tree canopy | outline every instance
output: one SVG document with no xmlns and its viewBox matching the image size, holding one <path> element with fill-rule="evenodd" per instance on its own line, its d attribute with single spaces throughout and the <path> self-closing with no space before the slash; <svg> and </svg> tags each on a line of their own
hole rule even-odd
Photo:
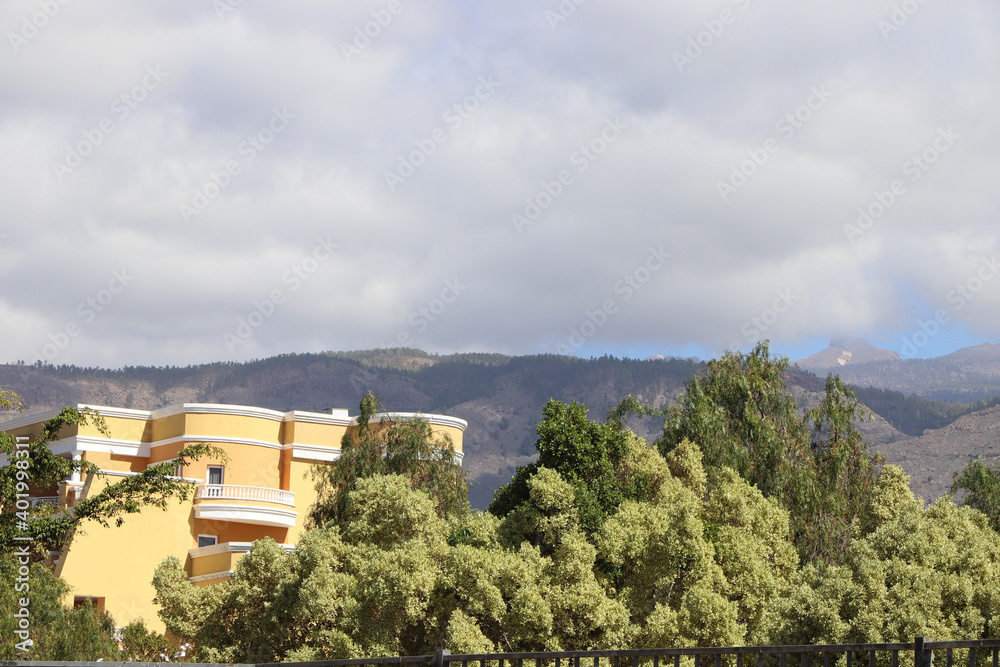
<svg viewBox="0 0 1000 667">
<path fill-rule="evenodd" d="M 48 504 L 39 504 L 29 508 L 24 500 L 29 491 L 37 489 L 52 489 L 75 473 L 103 477 L 102 471 L 92 463 L 82 460 L 75 460 L 54 454 L 49 446 L 64 428 L 94 421 L 103 434 L 109 435 L 99 415 L 68 407 L 43 424 L 39 435 L 26 445 L 19 446 L 9 433 L 0 433 L 0 451 L 7 455 L 9 464 L 0 469 L 0 553 L 15 549 L 16 537 L 29 537 L 35 560 L 43 560 L 47 553 L 67 548 L 77 530 L 90 520 L 106 527 L 112 521 L 121 526 L 127 514 L 135 514 L 148 507 L 166 508 L 170 501 L 189 499 L 194 490 L 193 483 L 174 477 L 175 467 L 206 456 L 224 459 L 226 454 L 216 447 L 203 444 L 190 445 L 179 451 L 175 459 L 150 466 L 136 475 L 124 478 L 77 502 L 71 511 L 59 510 Z"/>
<path fill-rule="evenodd" d="M 717 473 L 729 466 L 766 496 L 777 500 L 791 515 L 793 538 L 803 559 L 838 560 L 850 536 L 850 530 L 873 491 L 882 462 L 878 456 L 870 453 L 854 422 L 867 413 L 836 375 L 828 377 L 822 402 L 802 416 L 782 377 L 788 367 L 788 358 L 772 356 L 765 340 L 747 354 L 730 353 L 709 362 L 703 374 L 690 379 L 676 405 L 667 411 L 663 434 L 656 444 L 666 454 L 686 438 L 698 444 L 703 451 L 711 483 Z"/>
<path fill-rule="evenodd" d="M 438 437 L 425 419 L 392 420 L 385 416 L 375 422 L 378 414 L 386 412 L 375 395 L 368 391 L 361 401 L 356 429 L 349 430 L 342 438 L 340 458 L 328 465 L 318 466 L 313 471 L 317 482 L 318 498 L 310 513 L 311 524 L 318 526 L 347 521 L 347 495 L 356 488 L 359 481 L 377 475 L 401 475 L 410 480 L 414 487 L 426 491 L 436 500 L 436 512 L 443 517 L 469 512 L 468 489 L 464 471 L 457 461 L 453 443 L 447 435 Z"/>
<path fill-rule="evenodd" d="M 965 490 L 963 504 L 983 512 L 987 517 L 994 530 L 1000 531 L 1000 463 L 990 466 L 977 459 L 970 462 L 955 476 L 952 489 L 953 494 Z"/>
<path fill-rule="evenodd" d="M 587 532 L 594 532 L 625 498 L 635 494 L 637 489 L 623 488 L 618 484 L 615 469 L 639 439 L 634 434 L 624 429 L 620 421 L 596 422 L 588 419 L 586 407 L 574 401 L 570 406 L 551 398 L 542 410 L 543 419 L 536 429 L 539 437 L 535 445 L 539 455 L 537 462 L 519 468 L 511 482 L 497 490 L 489 510 L 501 517 L 532 504 L 528 481 L 544 467 L 557 472 L 572 486 L 580 524 Z"/>
</svg>

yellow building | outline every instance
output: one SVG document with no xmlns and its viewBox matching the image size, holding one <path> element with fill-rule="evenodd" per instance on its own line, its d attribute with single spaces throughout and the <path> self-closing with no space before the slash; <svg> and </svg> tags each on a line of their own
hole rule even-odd
<svg viewBox="0 0 1000 667">
<path fill-rule="evenodd" d="M 227 452 L 228 462 L 201 459 L 177 472 L 197 486 L 192 501 L 172 502 L 167 512 L 153 507 L 125 518 L 124 526 L 104 528 L 89 522 L 56 561 L 56 573 L 71 585 L 74 602 L 89 598 L 112 615 L 120 626 L 140 618 L 150 627 L 162 631 L 151 583 L 154 570 L 168 554 L 181 559 L 192 583 L 207 584 L 230 578 L 236 562 L 254 541 L 268 536 L 290 549 L 296 543 L 317 496 L 311 470 L 315 464 L 333 461 L 339 456 L 341 437 L 357 423 L 345 410 L 280 412 L 261 408 L 210 404 L 185 404 L 149 411 L 79 405 L 102 416 L 111 433 L 107 438 L 92 424 L 66 428 L 50 446 L 55 453 L 92 462 L 104 471 L 106 478 L 69 479 L 58 487 L 58 495 L 33 498 L 33 502 L 49 502 L 63 509 L 126 476 L 137 474 L 150 465 L 173 459 L 181 448 L 194 443 L 212 444 Z M 454 417 L 408 413 L 390 413 L 390 421 L 426 418 L 435 434 L 450 436 L 460 463 L 466 421 Z M 18 437 L 35 438 L 44 422 L 58 413 L 54 411 L 4 422 L 0 428 Z M 0 465 L 7 465 L 6 457 L 0 454 Z"/>
</svg>

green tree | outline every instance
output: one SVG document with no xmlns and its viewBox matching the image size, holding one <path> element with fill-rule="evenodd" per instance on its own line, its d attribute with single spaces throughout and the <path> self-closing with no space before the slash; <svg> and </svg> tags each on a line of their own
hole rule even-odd
<svg viewBox="0 0 1000 667">
<path fill-rule="evenodd" d="M 126 515 L 138 513 L 145 507 L 166 508 L 170 501 L 188 499 L 195 489 L 192 483 L 174 477 L 175 466 L 207 456 L 224 459 L 226 454 L 218 448 L 204 444 L 190 445 L 179 451 L 176 459 L 149 466 L 138 475 L 127 477 L 76 503 L 71 511 L 58 511 L 47 504 L 25 509 L 24 496 L 37 489 L 52 489 L 75 473 L 103 478 L 103 474 L 97 466 L 86 461 L 76 461 L 54 454 L 49 446 L 65 427 L 95 422 L 104 435 L 109 436 L 107 429 L 99 415 L 68 407 L 43 424 L 39 435 L 24 447 L 19 447 L 11 434 L 0 433 L 0 449 L 8 458 L 8 464 L 0 469 L 0 552 L 10 552 L 22 544 L 15 538 L 28 537 L 34 549 L 34 558 L 41 561 L 50 551 L 61 551 L 68 547 L 76 531 L 89 520 L 107 527 L 112 519 L 117 526 L 123 523 Z"/>
<path fill-rule="evenodd" d="M 402 475 L 410 480 L 414 487 L 428 492 L 436 501 L 438 514 L 443 517 L 469 512 L 468 489 L 464 471 L 457 461 L 453 444 L 447 435 L 439 439 L 433 432 L 429 423 L 423 419 L 392 421 L 385 417 L 376 422 L 377 414 L 385 412 L 377 398 L 369 391 L 362 399 L 356 429 L 348 431 L 342 438 L 340 458 L 328 465 L 317 466 L 313 472 L 318 485 L 318 499 L 310 514 L 311 522 L 317 526 L 346 521 L 348 495 L 356 488 L 359 480 L 378 475 Z"/>
<path fill-rule="evenodd" d="M 190 583 L 178 558 L 167 558 L 156 571 L 153 581 L 164 622 L 172 634 L 193 644 L 198 658 L 213 662 L 268 662 L 294 656 L 348 657 L 419 654 L 427 649 L 425 625 L 432 612 L 429 601 L 448 550 L 448 523 L 437 515 L 436 503 L 427 493 L 413 488 L 411 480 L 399 475 L 362 477 L 347 497 L 344 522 L 308 531 L 293 553 L 286 553 L 274 540 L 258 540 L 238 564 L 231 580 L 203 588 Z"/>
<path fill-rule="evenodd" d="M 575 402 L 569 405 L 551 398 L 543 408 L 543 419 L 536 429 L 539 436 L 535 446 L 539 454 L 537 462 L 519 468 L 511 482 L 496 491 L 489 511 L 503 518 L 523 505 L 532 503 L 528 482 L 543 468 L 554 470 L 572 487 L 580 525 L 587 533 L 594 533 L 612 512 L 628 497 L 637 490 L 619 486 L 615 469 L 638 440 L 635 435 L 623 427 L 623 418 L 615 412 L 608 422 L 596 422 L 588 419 L 586 406 Z"/>
<path fill-rule="evenodd" d="M 258 541 L 238 564 L 232 580 L 205 588 L 189 583 L 179 559 L 166 559 L 153 578 L 162 617 L 171 633 L 196 645 L 197 659 L 222 662 L 326 659 L 425 653 L 445 647 L 457 652 L 611 649 L 633 646 L 719 645 L 744 642 L 767 643 L 780 622 L 775 603 L 795 575 L 796 554 L 788 536 L 788 514 L 728 469 L 710 491 L 698 447 L 685 441 L 666 458 L 647 445 L 636 444 L 614 470 L 622 485 L 644 478 L 643 492 L 619 504 L 595 534 L 588 535 L 581 524 L 576 488 L 555 469 L 543 467 L 525 481 L 530 499 L 504 518 L 474 512 L 448 521 L 438 517 L 434 500 L 401 475 L 364 477 L 347 497 L 347 521 L 308 531 L 294 552 L 287 553 L 271 540 Z"/>
<path fill-rule="evenodd" d="M 729 353 L 708 363 L 703 375 L 691 379 L 677 404 L 667 411 L 663 435 L 656 444 L 666 454 L 686 438 L 698 444 L 704 453 L 710 484 L 725 467 L 730 467 L 768 497 L 775 499 L 790 512 L 793 538 L 803 559 L 839 559 L 854 524 L 873 490 L 882 460 L 870 453 L 854 423 L 867 414 L 837 376 L 829 376 L 822 403 L 802 417 L 782 377 L 788 366 L 788 358 L 772 356 L 766 340 L 748 354 Z"/>
<path fill-rule="evenodd" d="M 1000 463 L 991 467 L 978 460 L 972 460 L 954 478 L 952 489 L 953 495 L 960 490 L 967 491 L 962 501 L 965 506 L 977 509 L 985 514 L 994 530 L 1000 531 Z"/>
<path fill-rule="evenodd" d="M 801 571 L 788 595 L 779 601 L 783 618 L 782 629 L 775 638 L 782 643 L 854 643 L 911 641 L 913 636 L 932 636 L 943 641 L 994 638 L 1000 630 L 1000 535 L 990 528 L 985 515 L 969 507 L 958 507 L 945 496 L 926 508 L 912 496 L 905 473 L 896 466 L 886 466 L 865 513 L 868 531 L 846 547 L 842 565 L 809 565 Z"/>
</svg>

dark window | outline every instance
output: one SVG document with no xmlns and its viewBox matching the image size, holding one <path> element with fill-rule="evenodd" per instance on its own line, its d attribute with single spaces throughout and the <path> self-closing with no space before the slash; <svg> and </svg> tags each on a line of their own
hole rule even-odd
<svg viewBox="0 0 1000 667">
<path fill-rule="evenodd" d="M 208 484 L 219 485 L 223 484 L 223 474 L 224 468 L 221 466 L 208 466 Z"/>
</svg>

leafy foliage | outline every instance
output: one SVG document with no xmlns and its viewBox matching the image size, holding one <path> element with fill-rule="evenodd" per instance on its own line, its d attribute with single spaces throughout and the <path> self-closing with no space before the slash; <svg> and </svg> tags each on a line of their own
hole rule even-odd
<svg viewBox="0 0 1000 667">
<path fill-rule="evenodd" d="M 784 626 L 776 638 L 780 643 L 845 643 L 910 641 L 913 636 L 931 636 L 945 640 L 995 638 L 1000 630 L 1000 536 L 989 527 L 986 517 L 974 509 L 958 507 L 945 497 L 925 509 L 908 489 L 906 475 L 897 466 L 886 466 L 868 511 L 869 532 L 853 541 L 846 549 L 842 565 L 804 567 L 786 598 L 778 601 L 783 608 Z"/>
<path fill-rule="evenodd" d="M 960 490 L 967 491 L 963 500 L 964 505 L 979 510 L 985 514 L 994 530 L 1000 531 L 1000 463 L 990 467 L 978 460 L 973 460 L 961 471 L 955 477 L 951 493 L 956 493 Z"/>
<path fill-rule="evenodd" d="M 187 582 L 180 560 L 167 559 L 153 580 L 169 631 L 196 644 L 199 659 L 218 661 L 309 660 L 380 655 L 423 654 L 446 646 L 454 652 L 607 649 L 631 645 L 711 645 L 769 636 L 777 617 L 768 613 L 766 604 L 795 572 L 795 552 L 788 538 L 788 515 L 732 473 L 706 497 L 705 474 L 697 448 L 685 442 L 667 459 L 644 443 L 635 443 L 614 467 L 614 478 L 624 483 L 640 477 L 648 481 L 641 499 L 623 501 L 590 539 L 581 523 L 577 488 L 557 471 L 543 466 L 525 480 L 530 500 L 504 518 L 471 512 L 448 522 L 437 515 L 434 500 L 400 475 L 364 477 L 348 495 L 346 522 L 309 531 L 295 552 L 285 553 L 273 541 L 256 542 L 229 582 L 201 589 Z"/>
<path fill-rule="evenodd" d="M 173 652 L 164 636 L 147 630 L 140 620 L 122 629 L 121 642 L 116 637 L 114 620 L 107 614 L 99 611 L 88 602 L 72 609 L 62 603 L 69 587 L 41 563 L 29 564 L 27 575 L 19 574 L 20 562 L 10 554 L 0 556 L 0 633 L 5 639 L 0 645 L 0 660 L 60 661 L 133 660 L 162 661 L 162 655 L 170 656 Z M 22 644 L 14 631 L 19 628 L 17 613 L 24 608 L 28 610 L 28 645 Z M 28 607 L 21 607 L 20 600 L 28 601 Z M 16 644 L 21 644 L 27 651 L 20 650 Z"/>
<path fill-rule="evenodd" d="M 528 481 L 543 469 L 550 469 L 560 474 L 572 487 L 580 525 L 587 533 L 593 533 L 633 490 L 620 488 L 615 470 L 637 439 L 634 435 L 623 429 L 620 419 L 602 423 L 588 420 L 585 405 L 574 402 L 570 405 L 551 399 L 543 409 L 543 421 L 537 426 L 538 440 L 535 445 L 539 455 L 538 462 L 519 468 L 511 482 L 497 490 L 489 511 L 503 518 L 523 506 L 532 504 Z"/>
<path fill-rule="evenodd" d="M 377 475 L 404 475 L 415 487 L 426 491 L 436 499 L 439 516 L 451 516 L 469 511 L 468 492 L 464 471 L 457 463 L 453 444 L 447 436 L 439 440 L 426 420 L 389 421 L 388 417 L 374 423 L 374 418 L 383 411 L 376 397 L 369 391 L 361 401 L 357 429 L 344 434 L 340 458 L 328 466 L 318 466 L 315 470 L 319 496 L 310 516 L 312 523 L 319 526 L 346 521 L 348 495 L 357 488 L 358 481 Z"/>
<path fill-rule="evenodd" d="M 191 483 L 173 477 L 176 463 L 185 464 L 206 456 L 224 459 L 226 453 L 215 447 L 203 444 L 190 445 L 182 449 L 174 460 L 150 466 L 140 473 L 110 485 L 80 501 L 69 511 L 57 511 L 45 504 L 26 510 L 18 508 L 18 495 L 39 489 L 55 489 L 57 485 L 75 473 L 103 477 L 99 468 L 86 461 L 76 461 L 53 454 L 49 445 L 65 427 L 84 425 L 91 419 L 106 436 L 108 432 L 100 417 L 70 406 L 43 424 L 39 435 L 25 447 L 19 448 L 10 434 L 0 433 L 0 448 L 11 463 L 0 469 L 0 553 L 13 550 L 16 536 L 29 536 L 36 550 L 35 559 L 42 559 L 47 552 L 64 550 L 68 546 L 76 530 L 88 520 L 107 527 L 112 519 L 119 526 L 128 514 L 134 514 L 149 506 L 165 509 L 170 501 L 188 499 L 195 489 Z"/>
<path fill-rule="evenodd" d="M 776 499 L 790 512 L 793 538 L 803 559 L 838 560 L 849 537 L 850 528 L 871 495 L 882 462 L 868 450 L 854 424 L 861 411 L 851 391 L 835 376 L 828 377 L 823 403 L 801 418 L 782 377 L 788 366 L 787 358 L 772 357 L 766 340 L 748 354 L 727 353 L 720 359 L 710 361 L 703 375 L 690 380 L 678 404 L 667 411 L 663 435 L 656 444 L 666 454 L 686 438 L 698 443 L 703 450 L 711 483 L 724 467 L 731 467 L 768 497 Z"/>
</svg>

